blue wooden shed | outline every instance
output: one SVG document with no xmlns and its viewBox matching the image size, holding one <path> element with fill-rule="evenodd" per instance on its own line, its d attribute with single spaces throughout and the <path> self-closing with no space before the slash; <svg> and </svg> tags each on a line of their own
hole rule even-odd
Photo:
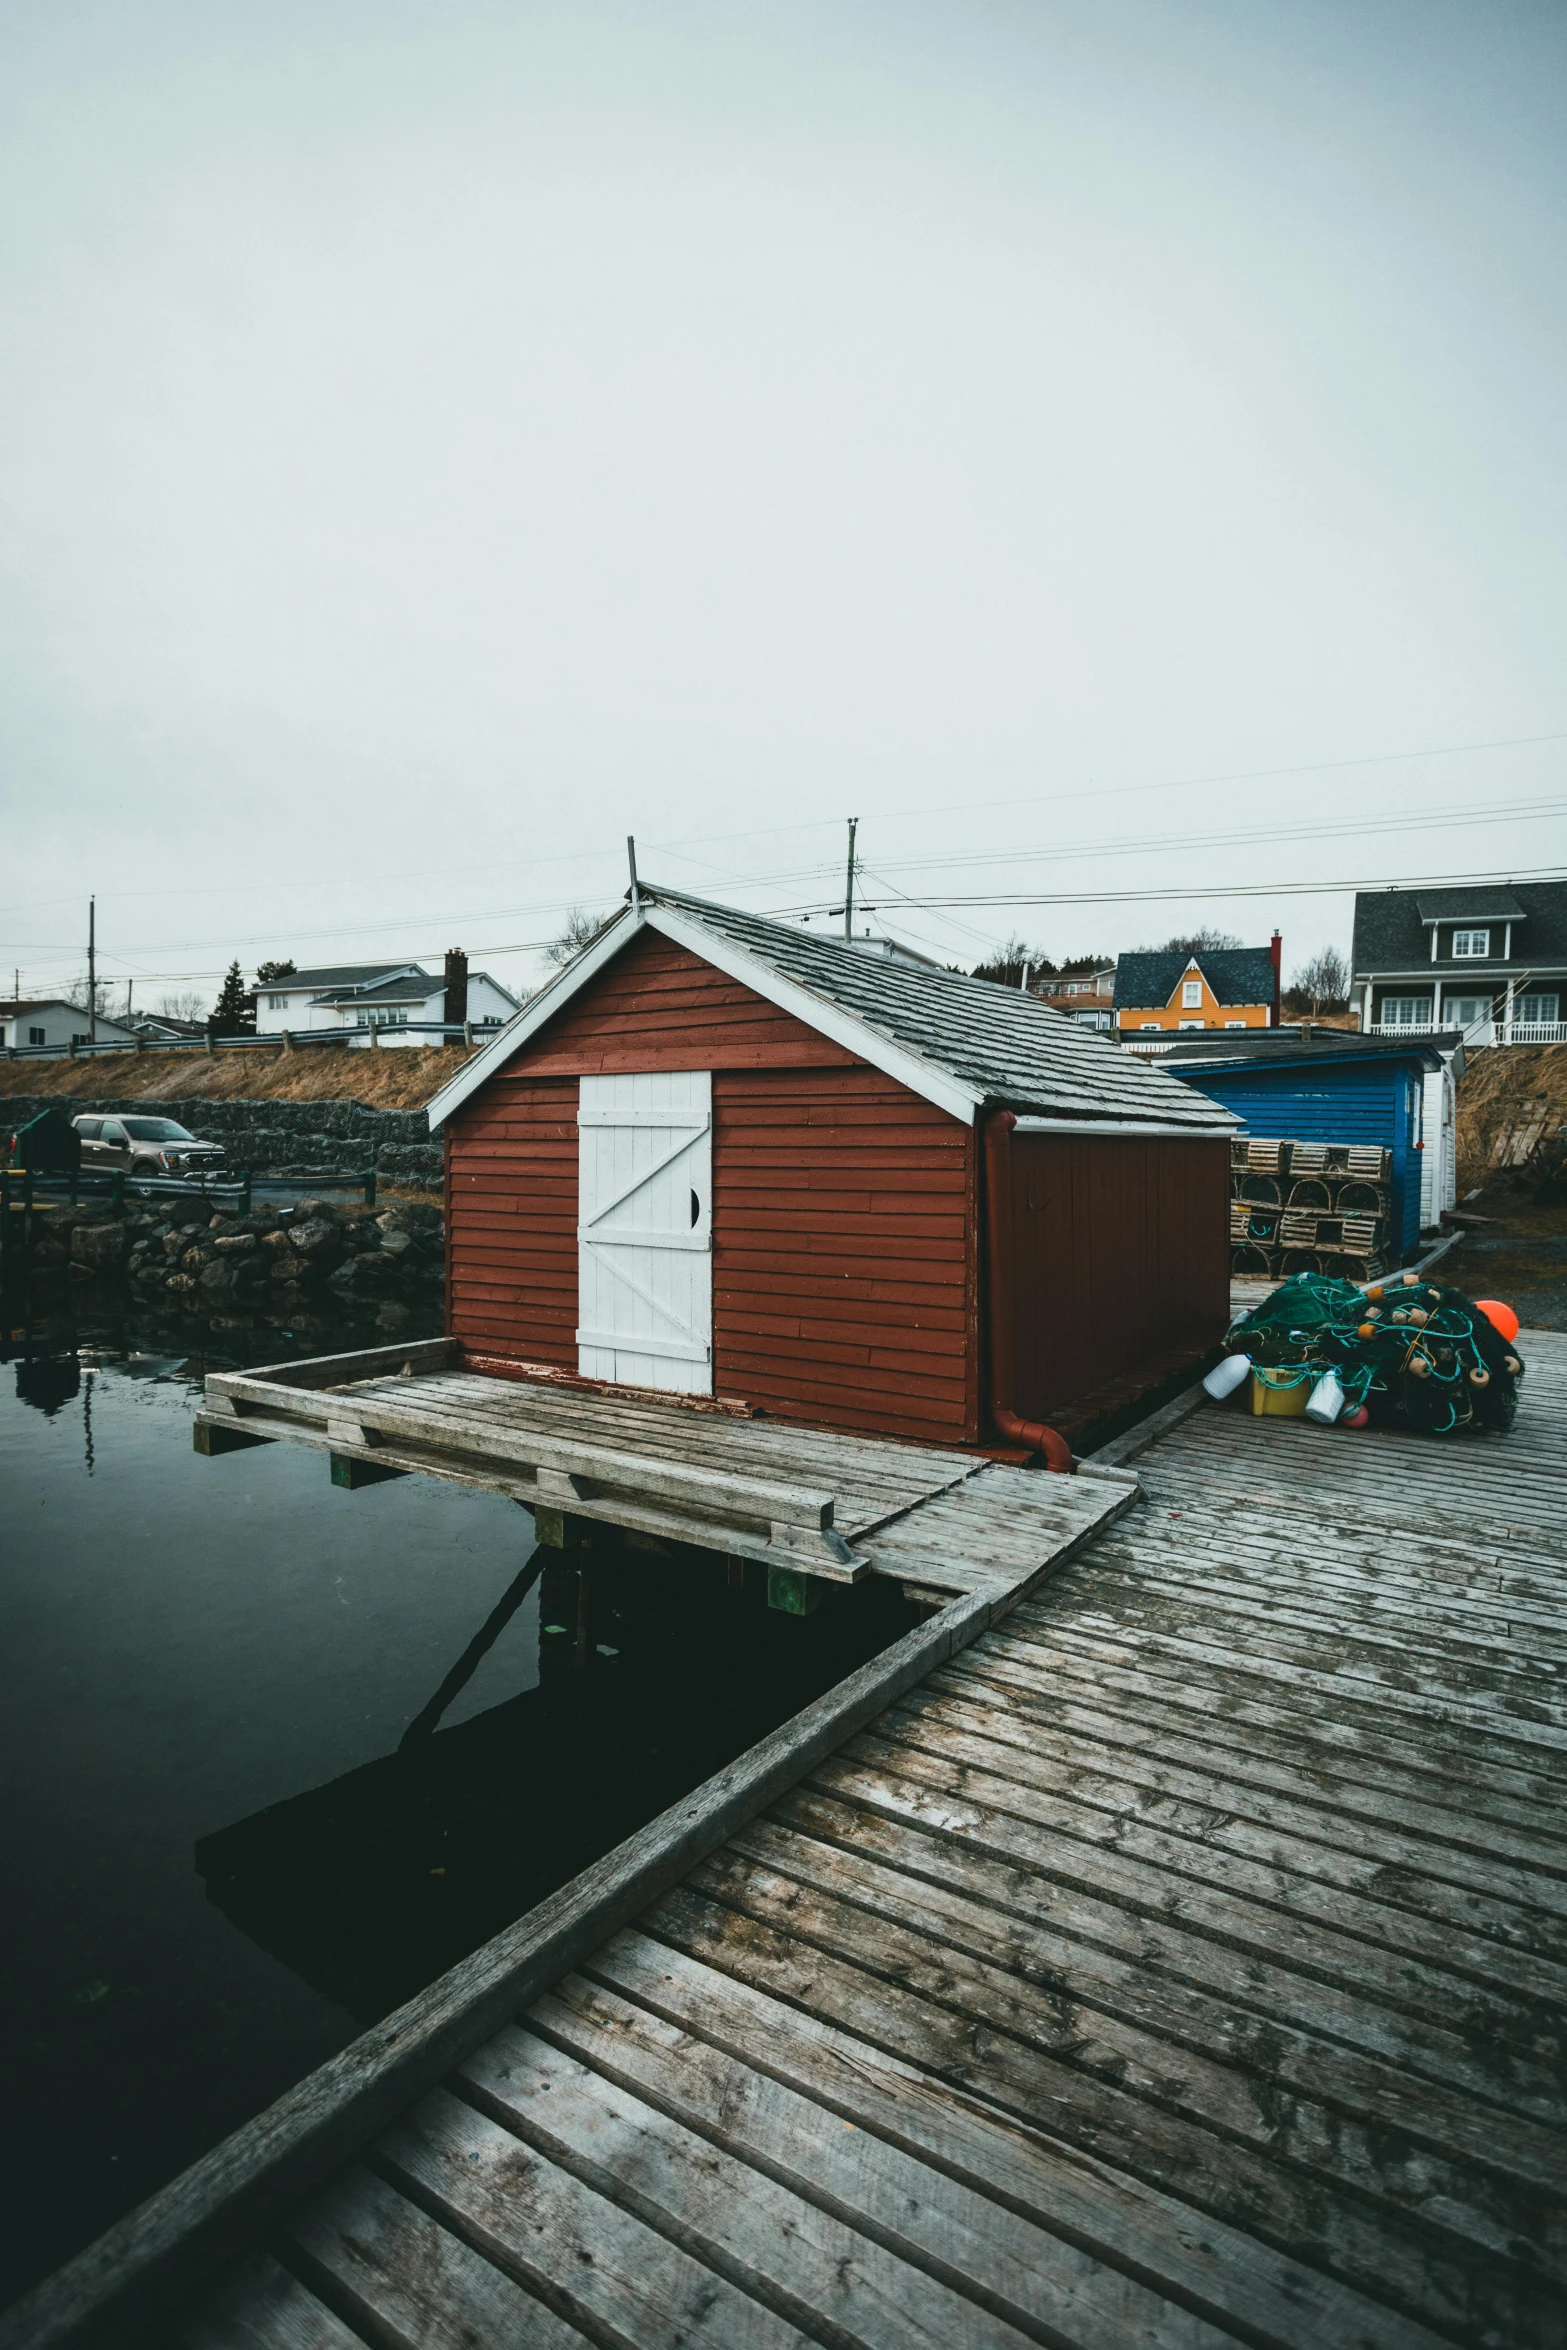
<svg viewBox="0 0 1567 2350">
<path fill-rule="evenodd" d="M 1395 1256 L 1414 1248 L 1421 1231 L 1423 1154 L 1446 1147 L 1443 1135 L 1424 1133 L 1428 1077 L 1443 1067 L 1437 1040 L 1417 1036 L 1405 1039 L 1322 1029 L 1262 1031 L 1177 1045 L 1159 1058 L 1161 1067 L 1240 1116 L 1245 1133 L 1306 1141 L 1380 1145 L 1392 1151 L 1391 1241 Z"/>
</svg>

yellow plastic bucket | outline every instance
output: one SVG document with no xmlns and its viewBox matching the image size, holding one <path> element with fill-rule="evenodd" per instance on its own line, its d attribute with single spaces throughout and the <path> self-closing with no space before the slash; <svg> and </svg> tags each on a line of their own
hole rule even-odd
<svg viewBox="0 0 1567 2350">
<path fill-rule="evenodd" d="M 1310 1380 L 1297 1380 L 1288 1385 L 1274 1386 L 1253 1369 L 1249 1385 L 1250 1412 L 1255 1416 L 1304 1416 L 1311 1389 Z"/>
</svg>

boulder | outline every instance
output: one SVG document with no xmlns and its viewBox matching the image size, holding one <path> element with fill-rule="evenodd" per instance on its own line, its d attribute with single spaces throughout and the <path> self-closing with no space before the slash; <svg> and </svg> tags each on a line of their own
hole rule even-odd
<svg viewBox="0 0 1567 2350">
<path fill-rule="evenodd" d="M 335 1253 L 339 1238 L 332 1224 L 320 1216 L 313 1216 L 309 1222 L 294 1227 L 288 1236 L 295 1251 L 308 1259 Z"/>
<path fill-rule="evenodd" d="M 252 1231 L 229 1231 L 217 1237 L 214 1244 L 217 1250 L 226 1257 L 234 1257 L 255 1252 L 258 1246 L 258 1236 Z"/>
<path fill-rule="evenodd" d="M 220 1258 L 208 1264 L 200 1276 L 199 1285 L 204 1294 L 222 1295 L 232 1288 L 234 1277 L 230 1266 Z"/>
<path fill-rule="evenodd" d="M 71 1233 L 71 1262 L 94 1274 L 116 1271 L 124 1264 L 128 1246 L 128 1236 L 124 1223 L 79 1223 Z"/>
</svg>

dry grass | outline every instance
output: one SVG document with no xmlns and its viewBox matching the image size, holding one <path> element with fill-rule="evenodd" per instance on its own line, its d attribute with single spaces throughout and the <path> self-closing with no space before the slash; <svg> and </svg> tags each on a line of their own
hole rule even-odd
<svg viewBox="0 0 1567 2350">
<path fill-rule="evenodd" d="M 202 1050 L 97 1055 L 90 1060 L 0 1059 L 0 1094 L 57 1095 L 83 1100 L 353 1100 L 378 1109 L 421 1109 L 470 1057 L 463 1047 L 358 1049 L 324 1046 L 283 1052 L 251 1047 L 207 1054 Z"/>
<path fill-rule="evenodd" d="M 1460 1193 L 1495 1180 L 1504 1170 L 1509 1137 L 1544 1124 L 1549 1128 L 1567 1123 L 1567 1044 L 1533 1047 L 1516 1046 L 1485 1049 L 1470 1058 L 1459 1086 L 1457 1113 L 1458 1180 Z"/>
</svg>

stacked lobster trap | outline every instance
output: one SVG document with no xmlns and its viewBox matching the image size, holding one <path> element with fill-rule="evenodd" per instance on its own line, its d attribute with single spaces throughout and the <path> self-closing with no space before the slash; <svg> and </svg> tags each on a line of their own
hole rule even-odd
<svg viewBox="0 0 1567 2350">
<path fill-rule="evenodd" d="M 1391 1151 L 1380 1146 L 1237 1137 L 1231 1143 L 1230 1239 L 1233 1274 L 1277 1280 L 1302 1272 L 1318 1272 L 1358 1283 L 1375 1278 L 1384 1271 L 1391 1232 Z"/>
</svg>

